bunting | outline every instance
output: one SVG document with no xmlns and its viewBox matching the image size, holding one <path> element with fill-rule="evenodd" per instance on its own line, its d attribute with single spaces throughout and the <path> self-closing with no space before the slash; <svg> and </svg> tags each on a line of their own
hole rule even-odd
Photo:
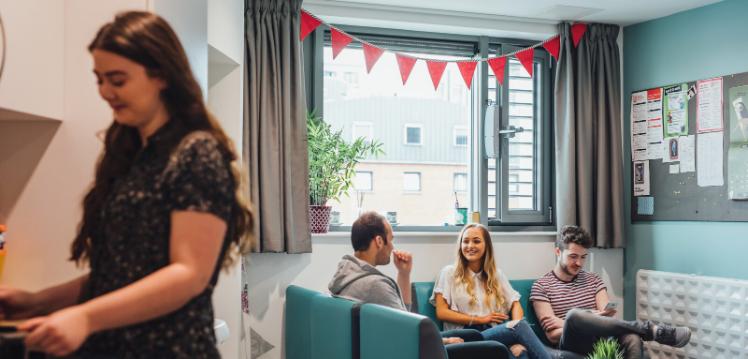
<svg viewBox="0 0 748 359">
<path fill-rule="evenodd" d="M 515 53 L 515 56 L 525 68 L 528 74 L 532 77 L 533 73 L 533 67 L 534 47 L 528 48 Z"/>
<path fill-rule="evenodd" d="M 559 56 L 560 44 L 560 36 L 556 36 L 556 37 L 546 41 L 543 43 L 543 47 L 553 56 L 556 61 L 558 61 Z"/>
<path fill-rule="evenodd" d="M 400 55 L 401 54 L 395 53 L 402 80 L 404 86 L 405 85 L 414 66 L 417 60 L 417 59 L 412 57 Z"/>
<path fill-rule="evenodd" d="M 331 35 L 331 41 L 333 56 L 334 60 L 340 52 L 354 39 L 336 28 L 330 27 Z"/>
<path fill-rule="evenodd" d="M 507 57 L 514 56 L 521 63 L 531 77 L 533 73 L 533 64 L 534 48 L 541 46 L 546 50 L 558 61 L 560 52 L 560 36 L 556 35 L 550 39 L 515 52 L 495 57 L 473 60 L 444 61 L 417 57 L 394 52 L 403 84 L 406 84 L 416 62 L 421 59 L 426 63 L 434 88 L 437 89 L 446 67 L 449 62 L 455 62 L 466 85 L 470 89 L 475 70 L 479 62 L 486 62 L 493 72 L 499 84 L 503 86 Z M 302 41 L 312 32 L 323 23 L 330 28 L 333 59 L 337 57 L 344 48 L 354 40 L 362 44 L 367 73 L 370 73 L 372 69 L 386 49 L 377 46 L 348 34 L 343 31 L 331 26 L 307 11 L 302 9 L 300 13 L 300 29 L 299 36 Z M 574 23 L 570 30 L 574 47 L 577 47 L 587 30 L 587 23 Z"/>
<path fill-rule="evenodd" d="M 503 85 L 505 68 L 506 62 L 506 57 L 497 57 L 487 60 L 487 63 L 494 73 L 495 76 L 500 85 Z"/>
<path fill-rule="evenodd" d="M 583 23 L 577 23 L 571 26 L 571 30 L 574 46 L 575 47 L 577 47 L 582 37 L 586 31 L 587 29 L 587 25 Z"/>
<path fill-rule="evenodd" d="M 321 24 L 321 21 L 317 19 L 304 10 L 301 10 L 300 19 L 301 17 L 300 37 L 300 41 L 304 41 L 305 38 Z"/>
<path fill-rule="evenodd" d="M 384 50 L 378 47 L 376 47 L 367 43 L 363 43 L 363 50 L 365 58 L 367 73 L 370 73 L 374 65 L 380 57 L 383 54 Z"/>
<path fill-rule="evenodd" d="M 427 60 L 426 63 L 435 90 L 437 89 L 444 71 L 448 62 L 444 62 L 446 61 Z"/>
<path fill-rule="evenodd" d="M 461 61 L 456 63 L 463 78 L 468 89 L 470 89 L 473 76 L 475 69 L 477 65 L 477 61 Z"/>
</svg>

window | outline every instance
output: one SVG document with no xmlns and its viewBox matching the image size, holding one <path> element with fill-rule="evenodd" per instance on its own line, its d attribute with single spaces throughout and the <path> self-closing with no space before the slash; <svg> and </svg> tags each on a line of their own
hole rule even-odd
<svg viewBox="0 0 748 359">
<path fill-rule="evenodd" d="M 457 146 L 468 146 L 468 129 L 465 127 L 460 126 L 456 126 L 453 131 L 454 145 Z"/>
<path fill-rule="evenodd" d="M 453 180 L 453 188 L 455 192 L 466 192 L 467 190 L 467 173 L 454 173 Z"/>
<path fill-rule="evenodd" d="M 551 190 L 550 162 L 552 144 L 550 138 L 550 71 L 547 71 L 548 53 L 536 51 L 532 78 L 517 59 L 510 58 L 506 66 L 503 86 L 499 86 L 492 73 L 489 77 L 489 99 L 500 103 L 500 129 L 517 131 L 513 133 L 497 137 L 504 143 L 497 159 L 489 159 L 486 167 L 489 189 L 486 194 L 489 224 L 533 223 L 546 224 L 552 223 L 551 212 Z M 510 52 L 517 49 L 511 46 L 497 46 L 496 51 Z"/>
<path fill-rule="evenodd" d="M 407 192 L 421 192 L 421 174 L 417 172 L 404 172 L 403 177 L 403 190 Z"/>
<path fill-rule="evenodd" d="M 405 127 L 404 136 L 406 145 L 422 145 L 422 135 L 421 137 L 423 126 L 421 125 L 406 124 Z"/>
<path fill-rule="evenodd" d="M 447 61 L 483 57 L 514 51 L 510 45 L 491 38 L 346 26 L 338 26 L 343 30 L 368 42 L 386 49 L 370 72 L 366 72 L 361 44 L 354 40 L 333 61 L 329 30 L 306 39 L 305 47 L 311 46 L 314 51 L 304 51 L 307 78 L 309 108 L 317 111 L 334 128 L 344 132 L 345 139 L 363 137 L 381 142 L 384 155 L 364 158 L 356 164 L 354 182 L 348 194 L 330 203 L 340 215 L 340 226 L 350 226 L 360 211 L 369 210 L 397 214 L 398 229 L 454 230 L 454 214 L 455 200 L 470 211 L 479 211 L 491 226 L 514 224 L 548 224 L 551 182 L 550 123 L 551 68 L 547 60 L 549 56 L 542 48 L 536 48 L 534 76 L 529 77 L 513 57 L 507 64 L 504 84 L 500 86 L 486 64 L 479 64 L 470 90 L 466 87 L 457 67 L 449 63 L 435 91 L 424 60 L 417 62 L 404 86 L 393 51 L 423 58 L 433 58 Z M 483 117 L 487 98 L 501 103 L 501 130 L 511 125 L 524 128 L 512 138 L 502 138 L 500 157 L 487 159 L 482 151 L 485 140 Z M 373 190 L 373 173 L 377 173 L 377 191 Z M 536 42 L 519 43 L 523 47 Z"/>
<path fill-rule="evenodd" d="M 352 126 L 352 136 L 351 140 L 354 141 L 359 138 L 362 137 L 369 141 L 373 140 L 373 128 L 372 123 L 368 122 L 354 122 Z"/>
<path fill-rule="evenodd" d="M 356 171 L 354 179 L 354 189 L 359 192 L 369 192 L 373 191 L 373 172 L 369 171 Z"/>
</svg>

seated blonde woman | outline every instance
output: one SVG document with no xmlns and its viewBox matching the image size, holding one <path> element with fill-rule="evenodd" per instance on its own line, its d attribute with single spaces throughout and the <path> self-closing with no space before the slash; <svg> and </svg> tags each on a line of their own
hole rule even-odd
<svg viewBox="0 0 748 359">
<path fill-rule="evenodd" d="M 492 242 L 487 228 L 480 224 L 468 224 L 462 230 L 459 237 L 456 263 L 443 268 L 435 284 L 434 291 L 430 300 L 436 308 L 436 317 L 444 322 L 444 330 L 467 328 L 480 330 L 485 340 L 496 340 L 509 347 L 514 358 L 544 359 L 551 358 L 542 343 L 523 318 L 523 311 L 519 302 L 520 295 L 512 287 L 495 262 Z"/>
</svg>

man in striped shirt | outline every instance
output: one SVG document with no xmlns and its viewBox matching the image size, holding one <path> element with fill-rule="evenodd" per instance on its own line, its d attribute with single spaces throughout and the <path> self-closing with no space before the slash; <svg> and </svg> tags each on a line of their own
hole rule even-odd
<svg viewBox="0 0 748 359">
<path fill-rule="evenodd" d="M 605 285 L 596 274 L 584 271 L 582 268 L 588 255 L 588 250 L 592 245 L 592 240 L 588 232 L 576 226 L 564 226 L 558 236 L 555 250 L 557 262 L 553 270 L 536 281 L 533 285 L 530 296 L 534 308 L 549 341 L 557 345 L 561 349 L 585 355 L 591 352 L 595 341 L 605 337 L 616 337 L 624 350 L 626 359 L 638 359 L 643 357 L 642 340 L 654 340 L 660 343 L 677 347 L 685 346 L 690 339 L 690 329 L 686 327 L 673 327 L 655 324 L 649 321 L 624 321 L 612 318 L 616 311 L 608 305 L 609 301 Z"/>
</svg>

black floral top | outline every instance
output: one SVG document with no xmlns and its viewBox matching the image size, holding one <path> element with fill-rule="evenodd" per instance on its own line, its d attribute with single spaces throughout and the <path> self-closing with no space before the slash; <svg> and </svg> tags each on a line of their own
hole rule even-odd
<svg viewBox="0 0 748 359">
<path fill-rule="evenodd" d="M 148 144 L 138 154 L 128 174 L 116 181 L 101 214 L 100 228 L 92 238 L 90 258 L 90 277 L 82 293 L 81 302 L 129 285 L 169 264 L 171 211 L 188 210 L 214 214 L 228 223 L 227 237 L 233 231 L 229 220 L 233 210 L 236 185 L 230 171 L 230 162 L 219 149 L 217 140 L 208 133 L 199 131 L 188 134 L 170 154 L 162 148 L 169 136 L 177 136 L 168 122 L 148 139 Z M 224 244 L 209 286 L 202 293 L 174 312 L 146 322 L 92 334 L 76 354 L 75 357 L 92 358 L 106 357 L 127 358 L 219 358 L 213 327 L 214 314 L 211 299 L 212 292 L 217 280 L 221 262 L 229 241 L 224 237 Z"/>
</svg>

